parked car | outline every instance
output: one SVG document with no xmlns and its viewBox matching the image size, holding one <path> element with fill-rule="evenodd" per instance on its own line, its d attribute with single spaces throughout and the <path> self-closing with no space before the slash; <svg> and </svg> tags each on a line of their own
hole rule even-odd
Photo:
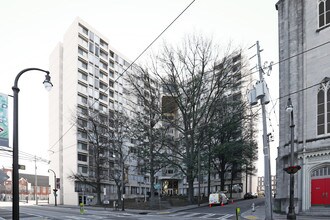
<svg viewBox="0 0 330 220">
<path fill-rule="evenodd" d="M 213 193 L 209 195 L 209 204 L 210 206 L 215 205 L 228 204 L 229 201 L 226 195 L 222 192 L 217 192 L 219 193 Z"/>
<path fill-rule="evenodd" d="M 257 195 L 250 193 L 252 192 L 248 192 L 244 195 L 244 199 L 250 199 L 257 198 Z"/>
</svg>

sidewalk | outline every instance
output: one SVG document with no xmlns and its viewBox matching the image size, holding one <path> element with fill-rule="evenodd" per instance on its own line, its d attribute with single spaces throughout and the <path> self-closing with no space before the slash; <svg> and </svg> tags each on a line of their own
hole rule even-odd
<svg viewBox="0 0 330 220">
<path fill-rule="evenodd" d="M 254 213 L 251 209 L 241 214 L 241 216 L 243 219 L 264 220 L 265 218 L 265 206 L 263 205 L 261 206 L 257 206 L 256 205 Z M 315 213 L 312 212 L 308 213 L 300 213 L 296 215 L 296 219 L 299 220 L 308 220 L 312 219 L 315 220 L 322 219 L 322 220 L 326 219 L 330 219 L 330 213 L 324 212 L 326 213 Z M 276 220 L 282 220 L 287 219 L 287 218 L 286 214 L 282 214 L 274 213 L 273 211 L 273 219 Z"/>
</svg>

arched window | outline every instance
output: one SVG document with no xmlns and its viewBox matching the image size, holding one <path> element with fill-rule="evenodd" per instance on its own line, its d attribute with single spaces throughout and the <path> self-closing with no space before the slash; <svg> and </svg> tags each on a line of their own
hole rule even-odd
<svg viewBox="0 0 330 220">
<path fill-rule="evenodd" d="M 320 0 L 318 6 L 319 25 L 319 28 L 321 28 L 330 24 L 330 0 Z"/>
<path fill-rule="evenodd" d="M 320 88 L 317 95 L 317 134 L 320 135 L 324 134 L 325 132 L 325 94 L 323 88 Z"/>
</svg>

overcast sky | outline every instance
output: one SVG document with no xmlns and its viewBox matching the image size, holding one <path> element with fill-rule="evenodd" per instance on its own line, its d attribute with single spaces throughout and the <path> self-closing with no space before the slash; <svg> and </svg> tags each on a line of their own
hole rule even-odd
<svg viewBox="0 0 330 220">
<path fill-rule="evenodd" d="M 12 87 L 17 73 L 26 68 L 33 67 L 48 70 L 49 56 L 57 43 L 61 41 L 65 32 L 77 16 L 84 20 L 109 39 L 111 46 L 115 48 L 130 60 L 134 60 L 193 0 L 95 0 L 91 1 L 83 0 L 11 0 L 9 1 L 2 1 L 0 9 L 0 25 L 1 29 L 0 40 L 0 93 L 12 95 Z M 230 42 L 235 46 L 240 46 L 246 49 L 259 40 L 262 50 L 262 62 L 268 61 L 278 61 L 278 40 L 276 0 L 196 0 L 150 49 L 156 50 L 163 41 L 175 44 L 186 34 L 200 33 L 203 35 L 212 37 L 215 42 L 220 45 L 225 45 Z M 48 149 L 55 143 L 48 143 L 48 125 L 54 119 L 48 120 L 48 95 L 42 84 L 44 77 L 41 72 L 27 72 L 19 79 L 19 150 L 34 155 L 48 159 Z M 277 132 L 278 116 L 278 107 L 276 100 L 278 96 L 278 67 L 274 66 L 271 76 L 264 76 L 268 83 L 273 101 L 267 106 L 269 113 L 268 132 L 275 131 L 274 137 L 275 141 L 270 143 L 272 173 L 275 174 L 275 160 L 277 153 L 278 136 Z M 260 128 L 260 137 L 258 175 L 263 176 L 263 160 L 261 132 Z M 0 166 L 10 167 L 12 163 L 11 157 L 6 157 L 0 150 Z M 29 173 L 34 172 L 34 163 L 30 160 L 20 160 L 20 164 L 25 164 Z M 48 167 L 43 163 L 38 163 L 38 173 L 47 174 Z M 12 98 L 9 98 L 10 109 L 9 116 L 12 121 Z M 252 59 L 250 65 L 254 66 L 258 60 Z M 256 51 L 254 47 L 249 53 L 254 55 Z M 12 146 L 12 137 L 9 144 Z M 142 56 L 141 61 L 146 57 Z"/>
</svg>

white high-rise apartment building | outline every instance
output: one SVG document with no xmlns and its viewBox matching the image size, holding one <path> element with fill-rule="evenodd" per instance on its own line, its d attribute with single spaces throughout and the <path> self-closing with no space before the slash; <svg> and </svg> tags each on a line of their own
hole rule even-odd
<svg viewBox="0 0 330 220">
<path fill-rule="evenodd" d="M 132 97 L 129 96 L 129 86 L 124 77 L 119 77 L 124 70 L 130 66 L 129 62 L 113 48 L 109 44 L 107 38 L 95 30 L 85 22 L 78 17 L 69 28 L 65 34 L 62 42 L 57 45 L 50 57 L 50 70 L 54 87 L 50 95 L 50 141 L 50 167 L 56 174 L 57 180 L 55 181 L 50 174 L 50 182 L 52 190 L 53 188 L 56 181 L 59 188 L 57 200 L 59 204 L 69 204 L 76 205 L 80 202 L 89 203 L 95 203 L 95 192 L 87 185 L 82 186 L 67 178 L 74 173 L 80 173 L 88 175 L 90 171 L 89 166 L 90 157 L 88 142 L 86 133 L 78 129 L 76 125 L 76 112 L 85 112 L 90 104 L 95 108 L 108 114 L 112 112 L 116 109 L 124 109 L 130 117 L 133 113 L 134 102 L 130 104 Z M 148 181 L 142 175 L 138 175 L 136 169 L 131 168 L 128 172 L 129 176 L 129 184 L 126 184 L 126 197 L 144 196 L 145 192 L 149 187 L 146 185 Z M 109 180 L 102 190 L 104 190 L 103 197 L 109 199 L 115 199 L 117 194 L 115 185 L 113 181 Z M 129 68 L 124 74 L 130 74 L 133 68 Z M 54 197 L 50 195 L 50 202 L 54 203 Z M 130 163 L 136 164 L 136 160 Z"/>
<path fill-rule="evenodd" d="M 134 117 L 136 110 L 143 112 L 143 100 L 131 93 L 132 88 L 125 78 L 133 73 L 134 69 L 125 58 L 109 45 L 108 39 L 78 17 L 69 28 L 65 34 L 62 42 L 57 45 L 50 57 L 50 70 L 54 86 L 50 94 L 50 141 L 50 168 L 56 173 L 57 181 L 54 180 L 54 176 L 50 174 L 50 182 L 52 190 L 56 182 L 58 190 L 57 204 L 67 204 L 76 205 L 81 202 L 92 204 L 96 202 L 96 192 L 86 184 L 82 184 L 69 178 L 74 174 L 79 173 L 87 176 L 93 175 L 93 167 L 88 138 L 88 134 L 76 126 L 77 118 L 77 112 L 84 114 L 92 103 L 93 108 L 110 115 L 116 110 L 123 111 L 130 117 Z M 125 190 L 125 198 L 144 197 L 150 186 L 148 174 L 142 174 L 139 170 L 139 163 L 133 158 L 126 161 L 125 171 L 128 175 Z M 157 185 L 161 186 L 161 192 L 168 195 L 187 194 L 187 180 L 175 167 L 169 166 L 156 173 Z M 112 179 L 105 177 L 102 181 L 102 199 L 108 199 L 113 200 L 117 198 L 117 187 Z M 252 177 L 247 178 L 240 175 L 234 184 L 250 191 L 254 192 Z M 237 66 L 231 71 L 240 78 L 241 74 L 241 54 L 233 58 L 232 65 Z M 210 187 L 212 192 L 220 190 L 220 180 L 218 175 L 212 174 Z M 236 87 L 229 91 L 227 95 L 240 96 L 244 94 L 242 81 L 237 83 Z M 207 179 L 204 174 L 201 186 L 201 193 L 207 196 Z M 172 127 L 167 134 L 177 139 L 179 133 Z M 151 85 L 153 89 L 159 89 L 160 84 L 152 80 Z M 194 181 L 195 195 L 198 195 L 198 180 Z M 166 92 L 162 91 L 161 102 L 166 102 Z M 126 147 L 134 146 L 134 140 L 126 142 Z M 144 84 L 142 76 L 138 81 L 142 88 Z M 50 196 L 50 202 L 54 204 L 54 196 Z M 176 113 L 167 115 L 174 118 Z M 105 169 L 111 169 L 110 163 Z M 147 95 L 148 91 L 146 89 L 143 94 Z M 127 69 L 126 74 L 120 76 Z M 249 78 L 246 83 L 253 80 Z M 111 154 L 107 156 L 111 159 Z M 227 183 L 226 188 L 230 187 Z"/>
</svg>

